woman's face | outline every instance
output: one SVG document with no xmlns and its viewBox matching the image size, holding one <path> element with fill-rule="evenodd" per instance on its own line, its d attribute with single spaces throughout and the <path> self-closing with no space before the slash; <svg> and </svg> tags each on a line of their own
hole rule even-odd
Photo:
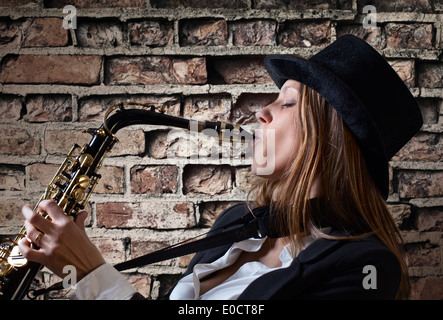
<svg viewBox="0 0 443 320">
<path fill-rule="evenodd" d="M 298 149 L 300 144 L 294 124 L 295 116 L 299 107 L 299 98 L 301 86 L 299 82 L 292 80 L 288 80 L 284 84 L 276 101 L 268 105 L 256 113 L 257 118 L 260 123 L 260 128 L 255 131 L 255 138 L 253 142 L 254 155 L 252 166 L 252 171 L 259 176 L 268 177 L 279 177 L 293 160 L 294 156 L 294 150 Z"/>
</svg>

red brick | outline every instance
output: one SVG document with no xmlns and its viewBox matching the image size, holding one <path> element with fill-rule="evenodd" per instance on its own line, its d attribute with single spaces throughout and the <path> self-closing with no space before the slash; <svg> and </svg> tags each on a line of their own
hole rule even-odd
<svg viewBox="0 0 443 320">
<path fill-rule="evenodd" d="M 151 289 L 151 277 L 145 274 L 129 274 L 131 275 L 124 274 L 124 275 L 128 280 L 131 285 L 137 290 L 137 292 L 144 296 L 144 297 L 149 299 L 151 296 L 150 297 L 151 292 L 150 287 Z"/>
<path fill-rule="evenodd" d="M 128 24 L 129 34 L 130 43 L 133 45 L 151 47 L 160 47 L 169 46 L 173 44 L 174 37 L 174 33 L 173 24 L 167 21 L 143 21 L 139 22 L 133 22 Z"/>
<path fill-rule="evenodd" d="M 0 137 L 2 137 L 0 140 L 0 154 L 14 154 L 18 155 L 33 154 L 40 154 L 40 138 L 35 137 L 33 133 L 25 129 L 16 128 L 10 127 L 5 127 L 1 126 L 0 129 Z"/>
<path fill-rule="evenodd" d="M 97 247 L 100 252 L 103 256 L 106 262 L 113 264 L 114 263 L 118 263 L 124 261 L 125 257 L 125 251 L 124 240 L 122 239 L 114 240 L 116 239 L 96 238 L 92 236 L 91 240 Z"/>
<path fill-rule="evenodd" d="M 128 130 L 124 130 L 118 131 L 116 135 L 119 140 L 108 154 L 107 157 L 121 156 L 126 155 L 139 155 L 145 153 L 145 135 L 143 129 L 132 130 L 126 129 Z"/>
<path fill-rule="evenodd" d="M 124 42 L 124 37 L 123 33 L 122 28 L 118 23 L 93 21 L 94 22 L 78 22 L 76 34 L 77 36 L 78 44 L 82 47 L 100 48 L 111 47 L 116 47 L 121 46 Z"/>
<path fill-rule="evenodd" d="M 427 208 L 419 209 L 417 216 L 416 225 L 419 232 L 430 231 L 438 231 L 443 232 L 443 208 L 437 208 Z"/>
<path fill-rule="evenodd" d="M 411 215 L 411 210 L 410 206 L 403 204 L 390 204 L 389 203 L 388 208 L 394 220 L 398 227 L 400 227 L 410 219 Z"/>
<path fill-rule="evenodd" d="M 254 0 L 253 2 L 254 8 L 261 9 L 287 9 L 292 10 L 321 9 L 337 9 L 337 2 L 342 5 L 341 9 L 351 9 L 352 4 L 350 0 L 341 1 L 327 0 L 299 0 L 295 1 L 273 0 Z"/>
<path fill-rule="evenodd" d="M 51 154 L 55 154 L 66 155 L 75 143 L 82 147 L 84 144 L 88 143 L 91 139 L 91 135 L 81 132 L 84 130 L 62 130 L 48 129 L 45 133 L 44 147 L 47 153 Z"/>
<path fill-rule="evenodd" d="M 22 38 L 21 35 L 21 26 L 22 26 L 18 21 L 14 20 L 7 19 L 3 19 L 0 23 L 0 45 L 10 45 L 19 46 Z"/>
<path fill-rule="evenodd" d="M 166 193 L 175 193 L 177 190 L 178 168 L 175 166 L 143 166 L 139 165 L 131 168 L 131 189 L 133 193 L 163 194 Z"/>
<path fill-rule="evenodd" d="M 191 96 L 186 98 L 184 104 L 184 117 L 188 118 L 192 118 L 194 120 L 217 121 L 228 121 L 230 116 L 231 106 L 231 95 L 220 94 L 222 95 L 198 96 Z"/>
<path fill-rule="evenodd" d="M 156 159 L 164 159 L 168 156 L 168 152 L 173 144 L 177 141 L 174 139 L 170 139 L 169 131 L 158 130 L 154 130 L 147 133 L 147 142 L 148 144 L 147 149 L 149 157 Z"/>
<path fill-rule="evenodd" d="M 50 182 L 53 177 L 56 173 L 61 164 L 61 162 L 59 165 L 53 164 L 38 163 L 34 163 L 27 167 L 29 178 L 28 190 L 30 191 L 34 189 L 39 190 L 37 191 L 41 191 L 44 189 L 41 187 L 46 187 Z"/>
<path fill-rule="evenodd" d="M 4 0 L 1 2 L 1 6 L 4 7 L 10 6 L 15 7 L 21 6 L 32 7 L 36 7 L 40 5 L 40 1 L 38 0 Z"/>
<path fill-rule="evenodd" d="M 417 243 L 408 245 L 407 251 L 408 257 L 408 265 L 411 267 L 436 267 L 439 265 L 440 257 L 440 251 L 438 246 L 428 243 Z"/>
<path fill-rule="evenodd" d="M 204 166 L 194 165 L 187 165 L 184 170 L 183 183 L 183 193 L 189 195 L 216 195 L 229 194 L 232 189 L 232 181 L 230 168 L 226 166 L 218 166 L 208 165 Z"/>
<path fill-rule="evenodd" d="M 178 261 L 179 267 L 183 268 L 187 268 L 189 265 L 192 259 L 195 255 L 195 253 L 191 254 L 189 254 L 184 256 L 178 257 Z"/>
<path fill-rule="evenodd" d="M 433 63 L 422 63 L 418 64 L 418 87 L 437 88 L 443 88 L 443 63 Z"/>
<path fill-rule="evenodd" d="M 123 193 L 123 181 L 124 177 L 123 168 L 112 166 L 104 166 L 98 171 L 102 176 L 94 190 L 94 193 L 103 194 L 114 194 Z M 62 164 L 52 164 L 36 163 L 28 166 L 29 178 L 28 191 L 37 191 L 41 192 L 48 185 L 60 166 Z"/>
<path fill-rule="evenodd" d="M 413 137 L 392 159 L 394 161 L 433 161 L 437 162 L 443 160 L 443 136 L 438 134 L 430 133 L 420 133 Z"/>
<path fill-rule="evenodd" d="M 2 95 L 0 98 L 0 122 L 14 122 L 20 119 L 21 115 L 22 103 L 20 98 L 15 96 L 9 95 Z"/>
<path fill-rule="evenodd" d="M 249 0 L 151 0 L 151 5 L 155 8 L 173 8 L 181 6 L 193 8 L 227 8 L 232 9 L 249 8 L 250 5 Z"/>
<path fill-rule="evenodd" d="M 138 214 L 136 222 L 136 226 L 143 227 L 148 227 L 156 229 L 176 229 L 191 228 L 196 226 L 195 213 L 193 203 L 180 201 L 166 201 L 148 201 L 140 204 L 140 210 L 136 213 Z"/>
<path fill-rule="evenodd" d="M 246 93 L 242 93 L 238 98 L 233 108 L 232 118 L 232 122 L 242 124 L 257 123 L 256 112 L 265 107 L 269 104 L 275 101 L 279 94 L 262 94 Z"/>
<path fill-rule="evenodd" d="M 34 203 L 29 203 L 31 202 L 25 200 L 21 200 L 13 199 L 15 200 L 7 199 L 3 199 L 0 202 L 0 226 L 7 227 L 15 227 L 22 226 L 24 222 L 24 218 L 21 212 L 22 207 L 27 204 L 34 206 Z"/>
<path fill-rule="evenodd" d="M 110 166 L 104 166 L 99 170 L 102 177 L 95 188 L 94 193 L 103 194 L 122 194 L 124 191 L 124 170 L 122 167 Z"/>
<path fill-rule="evenodd" d="M 281 31 L 279 31 L 278 37 L 280 45 L 287 47 L 307 47 L 325 45 L 330 43 L 331 39 L 331 21 L 324 21 L 326 22 L 305 23 L 307 22 L 288 23 L 284 24 Z"/>
<path fill-rule="evenodd" d="M 365 5 L 371 5 L 375 6 L 378 12 L 416 12 L 431 13 L 433 12 L 432 5 L 432 1 L 398 0 L 393 1 L 379 0 L 366 0 L 362 1 L 357 1 L 358 12 L 362 12 Z"/>
<path fill-rule="evenodd" d="M 7 58 L 3 66 L 1 76 L 1 81 L 5 83 L 49 83 L 72 84 L 97 84 L 99 81 L 99 77 L 101 66 L 101 57 L 97 56 L 48 55 L 20 55 Z"/>
<path fill-rule="evenodd" d="M 263 65 L 263 58 L 247 57 L 248 58 L 240 57 L 235 57 L 229 58 L 214 59 L 211 64 L 211 70 L 207 73 L 216 75 L 220 78 L 213 81 L 213 82 L 225 84 L 260 84 L 271 83 L 273 82 Z"/>
<path fill-rule="evenodd" d="M 432 24 L 410 24 L 392 23 L 388 23 L 385 27 L 387 46 L 393 48 L 401 48 L 424 49 L 433 49 L 433 29 Z"/>
<path fill-rule="evenodd" d="M 131 258 L 139 257 L 139 256 L 152 252 L 162 249 L 172 244 L 173 243 L 171 243 L 167 241 L 154 241 L 136 240 L 132 240 L 131 243 Z M 156 263 L 156 265 L 160 264 L 164 265 L 166 264 L 170 264 L 170 262 L 165 262 L 167 263 L 158 262 L 160 263 Z"/>
<path fill-rule="evenodd" d="M 67 5 L 72 5 L 77 8 L 121 8 L 134 7 L 138 7 L 142 8 L 145 4 L 145 0 L 45 0 L 44 4 L 46 8 L 62 8 Z"/>
<path fill-rule="evenodd" d="M 267 46 L 276 45 L 276 35 L 277 23 L 273 21 L 263 20 L 258 20 L 256 21 L 247 21 L 237 22 L 232 25 L 233 37 L 233 44 L 240 46 Z"/>
<path fill-rule="evenodd" d="M 26 21 L 23 27 L 23 36 L 22 47 L 55 47 L 64 46 L 68 45 L 68 30 L 63 28 L 63 19 L 57 18 L 37 18 Z"/>
<path fill-rule="evenodd" d="M 208 21 L 185 21 L 181 27 L 180 36 L 180 46 L 195 46 L 199 45 L 206 46 L 212 46 L 225 45 L 227 44 L 228 36 L 227 24 L 226 20 L 212 20 Z"/>
<path fill-rule="evenodd" d="M 111 85 L 120 84 L 128 85 L 133 84 L 153 85 L 158 84 L 204 84 L 207 78 L 205 58 L 178 59 L 165 57 L 143 56 L 145 57 L 126 57 L 110 58 L 107 62 L 105 72 L 106 82 Z"/>
<path fill-rule="evenodd" d="M 437 124 L 439 120 L 439 113 L 440 105 L 439 107 L 440 102 L 439 99 L 427 98 L 418 98 L 417 101 L 420 107 L 421 112 L 423 117 L 423 120 L 424 124 Z"/>
<path fill-rule="evenodd" d="M 30 122 L 65 121 L 72 121 L 72 103 L 71 96 L 65 95 L 61 96 L 55 95 L 36 95 L 27 97 L 26 106 L 26 114 L 24 117 L 24 119 Z"/>
<path fill-rule="evenodd" d="M 251 189 L 253 181 L 254 181 L 255 177 L 256 177 L 254 173 L 252 172 L 250 167 L 246 167 L 242 168 L 236 168 L 235 173 L 235 179 L 237 188 L 246 193 Z"/>
<path fill-rule="evenodd" d="M 4 167 L 0 167 L 0 190 L 11 191 L 25 191 L 25 172 L 24 168 L 20 167 L 10 166 L 6 166 Z"/>
<path fill-rule="evenodd" d="M 396 71 L 399 76 L 404 82 L 408 87 L 415 87 L 415 64 L 413 60 L 397 60 L 395 61 L 389 61 L 390 64 L 392 68 Z"/>
<path fill-rule="evenodd" d="M 187 203 L 172 201 L 164 202 L 150 201 L 148 202 L 127 203 L 111 202 L 101 204 L 97 204 L 97 223 L 99 227 L 112 228 L 144 228 L 165 229 L 188 228 L 196 225 L 193 206 L 191 203 Z"/>
<path fill-rule="evenodd" d="M 236 203 L 237 202 L 226 202 L 222 201 L 224 202 L 209 202 L 201 203 L 200 206 L 200 220 L 199 224 L 203 227 L 211 227 L 219 215 L 225 210 Z"/>
<path fill-rule="evenodd" d="M 75 142 L 82 147 L 84 145 L 89 143 L 92 137 L 91 135 L 83 132 L 83 130 L 57 130 L 49 129 L 51 130 L 46 130 L 44 146 L 46 151 L 50 154 L 57 154 L 66 155 Z M 105 157 L 127 155 L 137 155 L 143 153 L 145 148 L 144 137 L 144 132 L 141 130 L 122 130 L 121 132 L 117 132 L 117 137 L 119 140 Z"/>
<path fill-rule="evenodd" d="M 114 228 L 118 228 L 127 227 L 129 223 L 133 218 L 134 214 L 134 208 L 133 204 L 129 203 L 121 202 L 110 202 L 102 204 L 97 204 L 97 223 L 98 227 Z"/>
<path fill-rule="evenodd" d="M 443 172 L 435 171 L 437 172 L 427 171 L 403 171 L 398 173 L 398 192 L 401 198 L 418 198 L 439 196 L 443 196 Z"/>
</svg>

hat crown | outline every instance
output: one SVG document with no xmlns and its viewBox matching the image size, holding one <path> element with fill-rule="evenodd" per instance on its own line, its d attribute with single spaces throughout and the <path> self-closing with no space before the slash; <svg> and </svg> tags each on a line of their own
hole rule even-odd
<svg viewBox="0 0 443 320">
<path fill-rule="evenodd" d="M 409 129 L 415 134 L 422 125 L 421 114 L 415 100 L 407 87 L 398 75 L 385 59 L 373 48 L 363 40 L 354 36 L 348 35 L 340 38 L 310 59 L 313 63 L 317 63 L 325 69 L 334 74 L 352 91 L 364 106 L 368 115 L 373 122 L 380 134 L 388 160 L 396 154 L 410 138 L 412 135 L 405 135 L 405 130 Z M 402 112 L 401 105 L 412 104 L 418 112 L 413 115 Z"/>
</svg>

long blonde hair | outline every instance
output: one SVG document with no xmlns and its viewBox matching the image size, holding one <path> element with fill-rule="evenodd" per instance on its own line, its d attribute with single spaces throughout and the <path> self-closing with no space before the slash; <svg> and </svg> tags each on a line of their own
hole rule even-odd
<svg viewBox="0 0 443 320">
<path fill-rule="evenodd" d="M 254 200 L 254 205 L 272 204 L 276 213 L 276 225 L 283 234 L 289 234 L 294 249 L 303 244 L 296 240 L 309 233 L 325 238 L 335 238 L 322 232 L 311 207 L 310 196 L 315 179 L 320 176 L 322 198 L 328 202 L 328 212 L 333 212 L 333 217 L 327 217 L 328 221 L 350 233 L 345 239 L 352 239 L 374 234 L 395 254 L 400 263 L 402 271 L 402 279 L 396 298 L 405 299 L 409 296 L 409 280 L 407 264 L 402 250 L 403 240 L 400 232 L 391 215 L 384 199 L 371 178 L 361 152 L 354 138 L 335 109 L 317 92 L 302 85 L 298 113 L 294 118 L 294 124 L 301 141 L 298 149 L 294 151 L 294 159 L 287 170 L 279 178 L 259 178 L 250 193 Z M 278 189 L 278 197 L 273 196 Z"/>
</svg>

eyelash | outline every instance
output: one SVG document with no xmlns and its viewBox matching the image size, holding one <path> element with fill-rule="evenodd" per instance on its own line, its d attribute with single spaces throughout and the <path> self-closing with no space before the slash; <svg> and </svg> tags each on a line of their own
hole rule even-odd
<svg viewBox="0 0 443 320">
<path fill-rule="evenodd" d="M 287 108 L 295 106 L 295 103 L 286 103 L 281 105 L 283 106 L 281 107 Z"/>
</svg>

